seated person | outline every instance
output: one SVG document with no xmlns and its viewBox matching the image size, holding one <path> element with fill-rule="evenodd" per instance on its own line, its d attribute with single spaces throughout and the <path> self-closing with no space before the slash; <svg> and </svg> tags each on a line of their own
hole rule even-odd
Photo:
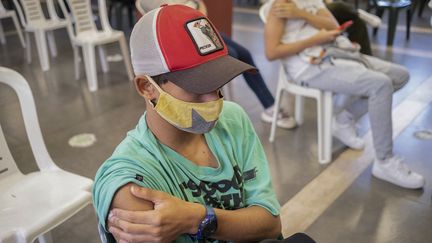
<svg viewBox="0 0 432 243">
<path fill-rule="evenodd" d="M 255 73 L 244 73 L 243 76 L 247 84 L 252 90 L 264 108 L 264 110 L 261 114 L 261 120 L 268 123 L 272 122 L 273 111 L 275 100 L 273 96 L 270 92 L 263 78 L 259 72 Z M 147 12 L 158 7 L 163 4 L 182 4 L 199 10 L 207 16 L 207 9 L 205 3 L 201 0 L 140 0 L 140 5 L 143 10 Z M 229 55 L 234 57 L 244 62 L 253 66 L 256 66 L 250 52 L 246 48 L 223 33 L 220 34 L 227 46 Z M 279 113 L 279 115 L 277 123 L 278 127 L 289 129 L 296 127 L 295 120 L 288 112 L 284 111 Z"/>
<path fill-rule="evenodd" d="M 368 108 L 373 140 L 375 155 L 372 172 L 375 177 L 406 188 L 422 188 L 425 182 L 423 176 L 410 170 L 406 164 L 398 157 L 393 154 L 392 121 L 392 98 L 394 90 L 401 88 L 408 82 L 409 74 L 404 67 L 370 56 L 361 54 L 353 48 L 349 49 L 336 46 L 339 42 L 334 40 L 345 40 L 340 35 L 337 22 L 321 0 L 271 0 L 265 4 L 272 7 L 268 14 L 265 29 L 265 45 L 266 55 L 269 60 L 281 59 L 289 75 L 300 85 L 323 90 L 328 90 L 338 94 L 367 97 Z M 345 110 L 335 115 L 333 134 L 347 145 L 353 148 L 360 148 L 364 146 L 358 136 Z M 280 12 L 286 13 L 281 16 Z"/>
<path fill-rule="evenodd" d="M 227 47 L 208 19 L 199 11 L 180 5 L 167 5 L 149 12 L 138 21 L 132 32 L 130 40 L 132 62 L 135 75 L 134 83 L 138 93 L 146 103 L 146 110 L 136 126 L 117 147 L 112 155 L 97 172 L 93 190 L 94 205 L 99 219 L 102 239 L 107 242 L 203 242 L 207 240 L 213 242 L 255 242 L 265 239 L 275 239 L 281 234 L 280 207 L 274 192 L 264 150 L 244 110 L 235 103 L 224 101 L 219 89 L 236 76 L 246 71 L 257 71 L 253 67 L 229 56 Z M 199 26 L 205 26 L 209 29 L 204 35 Z"/>
</svg>

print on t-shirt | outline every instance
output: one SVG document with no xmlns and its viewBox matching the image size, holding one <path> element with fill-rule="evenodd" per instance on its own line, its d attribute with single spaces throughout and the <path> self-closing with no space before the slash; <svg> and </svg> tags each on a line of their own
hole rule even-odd
<svg viewBox="0 0 432 243">
<path fill-rule="evenodd" d="M 195 201 L 199 202 L 201 200 L 195 200 L 192 198 L 188 198 L 186 191 L 191 192 L 194 198 L 203 198 L 206 205 L 216 208 L 231 210 L 239 209 L 244 207 L 243 192 L 243 188 L 244 182 L 254 179 L 256 176 L 256 168 L 249 171 L 244 172 L 242 176 L 239 166 L 233 166 L 234 174 L 231 180 L 226 179 L 216 182 L 212 182 L 200 181 L 199 184 L 190 179 L 186 181 L 179 185 L 182 191 L 183 195 L 187 201 Z"/>
</svg>

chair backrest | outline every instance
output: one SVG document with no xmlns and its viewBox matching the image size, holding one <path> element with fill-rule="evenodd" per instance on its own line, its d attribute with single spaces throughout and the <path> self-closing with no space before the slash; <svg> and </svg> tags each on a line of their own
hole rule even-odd
<svg viewBox="0 0 432 243">
<path fill-rule="evenodd" d="M 75 21 L 75 34 L 77 35 L 83 32 L 88 31 L 96 31 L 97 29 L 95 24 L 93 18 L 92 10 L 90 0 L 68 0 L 67 2 L 71 11 L 71 13 Z M 68 16 L 66 9 L 62 0 L 59 2 L 64 15 L 64 16 Z"/>
<path fill-rule="evenodd" d="M 261 20 L 264 24 L 267 22 L 267 18 L 268 12 L 269 11 L 271 6 L 270 6 L 269 2 L 264 3 L 260 8 L 259 11 L 259 16 Z"/>
<path fill-rule="evenodd" d="M 53 170 L 58 169 L 49 154 L 45 145 L 38 121 L 34 99 L 30 87 L 24 77 L 15 71 L 4 67 L 0 67 L 0 82 L 9 86 L 17 93 L 21 109 L 25 127 L 29 142 L 37 164 L 40 170 Z M 0 133 L 0 156 L 6 161 L 5 165 L 11 166 L 13 160 L 9 150 L 5 145 L 6 143 L 2 132 Z M 13 167 L 8 167 L 8 171 L 14 171 L 17 169 Z M 5 169 L 3 167 L 0 171 Z"/>
<path fill-rule="evenodd" d="M 14 0 L 17 9 L 21 9 L 21 6 L 27 23 L 29 24 L 33 22 L 46 20 L 42 10 L 41 4 L 39 0 L 21 0 L 19 1 L 22 5 L 20 5 L 17 0 Z"/>
<path fill-rule="evenodd" d="M 109 22 L 107 11 L 106 0 L 98 0 L 98 2 L 99 14 L 102 27 L 105 32 L 113 32 L 113 30 Z"/>
<path fill-rule="evenodd" d="M 42 6 L 40 0 L 13 0 L 15 6 L 17 10 L 21 23 L 25 26 L 30 25 L 36 22 L 46 21 L 47 19 L 43 13 Z M 60 20 L 55 10 L 55 6 L 54 5 L 53 0 L 45 0 L 47 7 L 48 11 L 49 19 L 54 20 Z"/>
</svg>

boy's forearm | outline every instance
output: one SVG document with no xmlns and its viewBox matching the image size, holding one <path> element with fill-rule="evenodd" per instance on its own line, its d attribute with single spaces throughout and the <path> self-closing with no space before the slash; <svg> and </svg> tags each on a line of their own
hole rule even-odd
<svg viewBox="0 0 432 243">
<path fill-rule="evenodd" d="M 237 242 L 254 242 L 266 239 L 275 239 L 281 234 L 281 224 L 279 216 L 274 216 L 267 210 L 259 206 L 251 206 L 251 207 L 234 210 L 227 210 L 215 209 L 218 222 L 218 228 L 215 234 L 211 238 L 222 240 Z"/>
</svg>

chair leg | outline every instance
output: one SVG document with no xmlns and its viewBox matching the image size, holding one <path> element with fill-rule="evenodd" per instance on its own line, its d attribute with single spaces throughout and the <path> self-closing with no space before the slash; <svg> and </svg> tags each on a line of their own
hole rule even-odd
<svg viewBox="0 0 432 243">
<path fill-rule="evenodd" d="M 36 43 L 39 56 L 39 58 L 41 65 L 43 71 L 47 71 L 50 69 L 48 56 L 47 43 L 45 32 L 40 30 L 36 30 L 35 33 Z"/>
<path fill-rule="evenodd" d="M 411 21 L 413 13 L 414 12 L 410 9 L 412 8 L 408 8 L 407 10 L 406 17 L 406 40 L 409 40 L 410 38 L 410 31 Z"/>
<path fill-rule="evenodd" d="M 73 45 L 74 60 L 75 70 L 75 79 L 78 80 L 80 76 L 80 68 L 81 58 L 79 54 L 79 47 L 75 45 Z"/>
<path fill-rule="evenodd" d="M 98 89 L 97 76 L 96 70 L 95 51 L 94 46 L 90 45 L 84 45 L 82 49 L 83 49 L 83 53 L 85 66 L 86 75 L 89 89 L 92 93 Z"/>
<path fill-rule="evenodd" d="M 103 72 L 106 73 L 109 71 L 109 66 L 107 60 L 105 48 L 102 46 L 98 46 L 98 50 L 100 59 L 101 67 Z"/>
<path fill-rule="evenodd" d="M 51 243 L 53 242 L 51 233 L 49 232 L 46 233 L 38 237 L 39 243 Z"/>
<path fill-rule="evenodd" d="M 427 0 L 420 0 L 420 5 L 418 13 L 418 17 L 420 17 L 421 19 L 423 11 L 425 7 Z M 412 13 L 414 16 L 414 9 Z"/>
<path fill-rule="evenodd" d="M 120 46 L 126 68 L 127 73 L 129 80 L 133 81 L 134 76 L 130 59 L 128 48 L 124 35 L 120 38 L 119 43 L 120 41 Z"/>
<path fill-rule="evenodd" d="M 381 8 L 377 8 L 376 11 L 376 15 L 381 18 L 383 15 L 384 11 L 385 10 Z M 373 36 L 376 36 L 378 29 L 379 28 L 374 28 L 373 31 Z"/>
<path fill-rule="evenodd" d="M 398 13 L 399 13 L 398 9 L 394 8 L 389 8 L 389 16 L 388 25 L 387 42 L 387 46 L 392 46 L 394 41 L 395 31 L 396 33 L 396 28 L 398 17 Z"/>
<path fill-rule="evenodd" d="M 6 43 L 5 35 L 4 32 L 2 24 L 0 22 L 0 43 L 3 45 L 7 44 Z"/>
<path fill-rule="evenodd" d="M 277 90 L 274 108 L 273 111 L 273 116 L 272 120 L 271 129 L 269 140 L 271 142 L 275 141 L 274 140 L 276 130 L 277 122 L 277 118 L 280 108 L 281 99 L 283 91 L 283 82 L 285 82 L 287 81 L 283 79 L 282 80 L 280 76 L 277 87 Z"/>
<path fill-rule="evenodd" d="M 16 29 L 21 43 L 24 49 L 25 47 L 26 49 L 26 46 L 23 36 L 20 25 L 16 16 L 17 15 L 12 15 L 12 19 L 14 23 Z"/>
<path fill-rule="evenodd" d="M 296 95 L 295 98 L 295 119 L 297 124 L 299 125 L 303 124 L 304 120 L 303 116 L 304 104 L 304 100 L 302 96 L 300 95 Z"/>
<path fill-rule="evenodd" d="M 29 32 L 25 32 L 26 44 L 26 55 L 27 63 L 30 64 L 31 62 L 31 47 L 30 36 Z"/>
<path fill-rule="evenodd" d="M 55 41 L 55 39 L 53 31 L 49 31 L 47 32 L 47 36 L 50 52 L 52 57 L 57 57 L 57 49 Z"/>
<path fill-rule="evenodd" d="M 333 112 L 333 104 L 332 93 L 328 91 L 324 91 L 321 104 L 322 106 L 322 120 L 323 124 L 322 129 L 322 145 L 323 147 L 321 151 L 322 151 L 322 156 L 319 160 L 320 163 L 323 164 L 329 163 L 332 159 L 332 134 L 331 127 Z"/>
<path fill-rule="evenodd" d="M 122 30 L 123 26 L 123 3 L 119 3 L 117 4 L 116 13 L 116 18 L 117 22 L 116 22 L 118 30 Z"/>
<path fill-rule="evenodd" d="M 133 27 L 135 22 L 134 20 L 134 16 L 133 5 L 128 5 L 128 9 L 129 23 L 129 27 Z"/>
<path fill-rule="evenodd" d="M 324 129 L 323 122 L 324 118 L 323 113 L 323 91 L 316 100 L 317 104 L 317 149 L 318 161 L 321 163 L 324 159 Z"/>
</svg>

